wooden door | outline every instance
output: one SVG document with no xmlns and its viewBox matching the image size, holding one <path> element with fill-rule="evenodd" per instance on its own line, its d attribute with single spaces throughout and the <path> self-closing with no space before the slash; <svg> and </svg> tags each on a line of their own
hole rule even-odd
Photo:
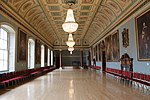
<svg viewBox="0 0 150 100">
<path fill-rule="evenodd" d="M 102 51 L 102 71 L 105 72 L 106 70 L 106 60 L 105 51 Z"/>
</svg>

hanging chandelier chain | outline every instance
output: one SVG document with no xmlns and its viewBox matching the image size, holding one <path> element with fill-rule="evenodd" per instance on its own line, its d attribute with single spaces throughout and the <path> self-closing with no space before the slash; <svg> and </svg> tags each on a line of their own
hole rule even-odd
<svg viewBox="0 0 150 100">
<path fill-rule="evenodd" d="M 64 2 L 70 6 L 73 6 L 71 5 L 75 4 L 75 0 L 67 0 Z"/>
</svg>

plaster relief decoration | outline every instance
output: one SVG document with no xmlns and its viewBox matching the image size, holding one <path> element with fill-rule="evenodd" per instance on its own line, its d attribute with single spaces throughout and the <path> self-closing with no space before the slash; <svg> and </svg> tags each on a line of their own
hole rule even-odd
<svg viewBox="0 0 150 100">
<path fill-rule="evenodd" d="M 62 26 L 65 20 L 67 11 L 69 8 L 69 6 L 65 4 L 67 3 L 65 2 L 69 0 L 1 0 L 2 9 L 2 13 L 3 12 L 7 14 L 11 11 L 13 12 L 11 17 L 19 22 L 28 28 L 39 38 L 44 42 L 54 48 L 56 47 L 57 49 L 58 45 L 62 45 L 62 38 L 66 40 L 67 40 L 66 33 L 64 33 Z M 133 8 L 137 8 L 141 6 L 142 4 L 147 3 L 147 0 L 72 0 L 70 1 L 75 1 L 75 5 L 72 5 L 71 8 L 73 11 L 75 19 L 79 26 L 77 31 L 72 34 L 78 34 L 78 36 L 73 38 L 76 40 L 77 38 L 81 38 L 80 39 L 81 44 L 77 46 L 82 46 L 85 42 L 81 40 L 88 40 L 88 45 L 87 42 L 85 46 L 90 46 L 94 44 L 100 39 L 104 37 L 107 33 L 107 32 L 111 30 L 119 24 L 117 23 L 124 21 L 124 20 L 128 15 L 134 11 Z M 56 42 L 57 39 L 57 44 Z"/>
<path fill-rule="evenodd" d="M 14 11 L 15 12 L 14 14 L 15 18 L 18 18 L 18 16 L 22 18 L 20 21 L 20 19 L 16 19 L 18 20 L 22 23 L 23 21 L 21 20 L 23 20 L 28 23 L 27 24 L 31 26 L 30 28 L 31 28 L 30 30 L 34 29 L 36 30 L 35 33 L 38 37 L 42 38 L 44 42 L 47 42 L 47 44 L 53 44 L 56 39 L 58 38 L 53 29 L 50 22 L 49 21 L 49 20 L 45 14 L 44 9 L 41 7 L 40 2 L 42 1 L 46 2 L 43 4 L 47 3 L 51 4 L 55 4 L 58 3 L 58 0 L 4 0 L 1 1 L 3 2 L 9 6 L 10 8 L 6 8 L 8 9 L 10 9 Z M 5 8 L 3 8 L 5 9 L 7 9 Z"/>
<path fill-rule="evenodd" d="M 77 38 L 75 41 L 76 45 L 81 45 L 80 40 L 80 38 Z"/>
<path fill-rule="evenodd" d="M 83 45 L 85 46 L 89 45 L 89 41 L 85 39 L 83 41 Z"/>
<path fill-rule="evenodd" d="M 109 35 L 109 36 L 105 38 L 106 50 L 106 57 L 107 61 L 111 61 L 112 59 L 112 52 L 111 39 L 111 35 Z"/>
<path fill-rule="evenodd" d="M 65 46 L 66 46 L 66 43 L 67 39 L 66 38 L 62 38 L 62 45 Z"/>
<path fill-rule="evenodd" d="M 54 4 L 58 3 L 58 0 L 46 0 L 48 4 Z"/>
<path fill-rule="evenodd" d="M 124 29 L 122 33 L 122 41 L 123 47 L 127 48 L 129 45 L 129 38 L 128 29 L 124 28 Z"/>
<path fill-rule="evenodd" d="M 23 61 L 25 61 L 26 63 L 27 59 L 27 36 L 26 32 L 19 28 L 18 33 L 18 62 Z"/>
<path fill-rule="evenodd" d="M 87 32 L 85 36 L 85 39 L 88 39 L 90 43 L 88 44 L 93 44 L 105 35 L 107 34 L 109 28 L 110 31 L 112 27 L 113 28 L 117 22 L 123 20 L 124 15 L 125 15 L 125 17 L 128 13 L 126 11 L 130 9 L 134 9 L 131 7 L 136 6 L 133 4 L 141 1 L 139 0 L 98 0 L 101 1 L 99 5 L 100 5 L 96 13 L 94 19 L 93 17 L 93 21 L 92 21 L 88 31 Z M 126 13 L 126 15 L 124 14 L 125 13 Z M 118 18 L 121 17 L 123 18 Z M 94 28 L 95 27 L 97 28 Z"/>
<path fill-rule="evenodd" d="M 39 40 L 36 40 L 35 43 L 35 49 L 36 47 L 35 52 L 35 64 L 41 64 L 41 44 Z"/>
<path fill-rule="evenodd" d="M 119 44 L 119 31 L 116 31 L 112 36 L 112 60 L 115 61 L 119 61 L 120 57 L 120 53 Z"/>
<path fill-rule="evenodd" d="M 58 41 L 57 39 L 54 43 L 55 47 L 56 46 L 60 45 L 59 39 Z"/>
<path fill-rule="evenodd" d="M 92 0 L 82 0 L 83 3 L 92 3 L 94 1 Z"/>
<path fill-rule="evenodd" d="M 150 60 L 150 9 L 148 9 L 148 10 L 137 17 L 136 18 L 136 24 L 137 36 L 137 40 L 138 54 L 138 60 Z"/>
</svg>

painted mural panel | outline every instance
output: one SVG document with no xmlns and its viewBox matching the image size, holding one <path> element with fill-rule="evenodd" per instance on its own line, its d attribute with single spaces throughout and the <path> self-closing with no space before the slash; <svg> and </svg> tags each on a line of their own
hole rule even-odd
<svg viewBox="0 0 150 100">
<path fill-rule="evenodd" d="M 27 36 L 26 32 L 19 28 L 18 35 L 18 62 L 21 61 L 27 61 Z"/>
<path fill-rule="evenodd" d="M 148 10 L 137 17 L 136 18 L 136 24 L 137 36 L 137 40 L 138 54 L 138 60 L 150 60 L 150 9 Z"/>
</svg>

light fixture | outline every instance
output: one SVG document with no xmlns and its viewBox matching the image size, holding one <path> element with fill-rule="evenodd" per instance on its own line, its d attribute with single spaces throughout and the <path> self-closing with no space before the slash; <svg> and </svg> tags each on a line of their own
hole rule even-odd
<svg viewBox="0 0 150 100">
<path fill-rule="evenodd" d="M 70 51 L 70 54 L 72 54 L 72 51 Z"/>
<path fill-rule="evenodd" d="M 72 47 L 68 47 L 68 52 L 69 50 L 71 55 L 73 53 L 71 52 L 75 49 Z"/>
<path fill-rule="evenodd" d="M 72 0 L 69 1 L 69 0 L 66 2 L 70 7 L 70 9 L 68 9 L 66 19 L 63 25 L 62 26 L 63 30 L 66 32 L 71 33 L 76 31 L 78 27 L 78 25 L 75 21 L 73 11 L 71 8 L 71 5 L 76 3 Z"/>
<path fill-rule="evenodd" d="M 69 34 L 68 41 L 66 42 L 67 46 L 72 47 L 75 45 L 75 42 L 74 42 L 72 34 Z"/>
</svg>

